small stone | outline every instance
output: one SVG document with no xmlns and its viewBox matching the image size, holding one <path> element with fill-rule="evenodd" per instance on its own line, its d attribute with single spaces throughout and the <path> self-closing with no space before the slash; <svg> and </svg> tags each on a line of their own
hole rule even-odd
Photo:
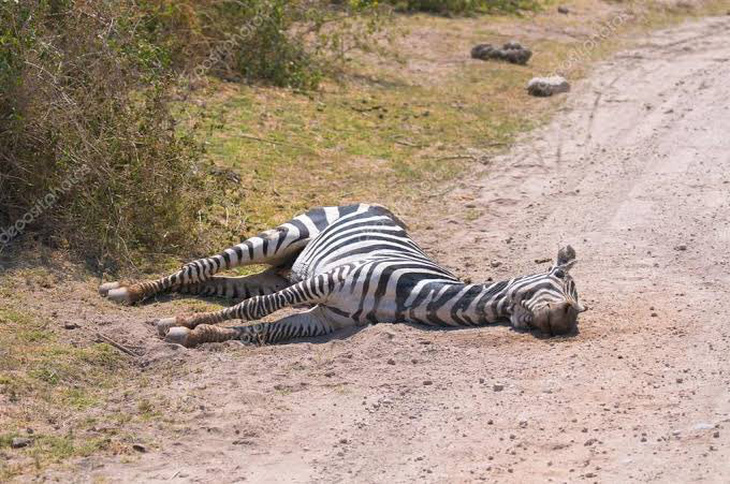
<svg viewBox="0 0 730 484">
<path fill-rule="evenodd" d="M 492 260 L 491 265 L 490 263 L 491 267 L 496 268 L 502 265 L 503 264 L 499 261 L 495 261 L 497 260 L 493 261 Z"/>
<path fill-rule="evenodd" d="M 713 434 L 713 438 L 718 438 L 720 437 L 720 433 L 719 431 L 715 431 Z"/>
<path fill-rule="evenodd" d="M 422 382 L 424 386 L 429 386 L 433 384 L 434 383 L 430 380 L 426 380 Z"/>
<path fill-rule="evenodd" d="M 589 439 L 584 443 L 584 446 L 591 446 L 598 442 L 597 439 L 593 438 Z"/>
<path fill-rule="evenodd" d="M 674 250 L 679 251 L 686 251 L 688 247 L 687 246 L 686 244 L 681 244 L 674 247 Z"/>
<path fill-rule="evenodd" d="M 64 323 L 64 329 L 69 330 L 77 329 L 79 326 L 75 323 L 71 322 L 68 322 Z"/>
<path fill-rule="evenodd" d="M 683 383 L 683 378 L 676 378 L 676 383 L 680 384 Z"/>
<path fill-rule="evenodd" d="M 342 444 L 348 444 L 349 442 L 350 441 L 346 438 L 343 438 L 339 440 L 339 443 Z"/>
<path fill-rule="evenodd" d="M 533 96 L 540 97 L 548 97 L 559 93 L 570 92 L 570 85 L 566 79 L 560 76 L 553 76 L 551 77 L 536 77 L 529 81 L 527 88 L 528 93 Z"/>
<path fill-rule="evenodd" d="M 493 391 L 497 392 L 501 392 L 504 388 L 504 385 L 500 384 L 494 384 L 493 387 Z"/>
<path fill-rule="evenodd" d="M 569 14 L 569 10 L 568 7 L 562 5 L 557 8 L 558 12 L 562 14 Z"/>
<path fill-rule="evenodd" d="M 697 431 L 704 430 L 710 430 L 714 428 L 715 427 L 711 424 L 707 423 L 699 423 L 694 426 L 694 430 L 699 430 Z"/>
<path fill-rule="evenodd" d="M 484 378 L 479 378 L 479 383 L 482 384 L 485 382 Z"/>
<path fill-rule="evenodd" d="M 136 443 L 132 445 L 132 448 L 136 451 L 142 453 L 146 453 L 147 450 L 145 446 L 139 443 Z"/>
<path fill-rule="evenodd" d="M 395 365 L 396 363 L 394 359 L 391 358 L 387 360 L 387 364 L 391 365 Z"/>
<path fill-rule="evenodd" d="M 31 445 L 33 441 L 29 438 L 20 437 L 16 437 L 12 439 L 11 444 L 11 448 L 16 449 L 23 448 Z"/>
<path fill-rule="evenodd" d="M 650 317 L 658 317 L 658 313 L 654 312 L 653 311 L 650 315 L 652 316 Z"/>
</svg>

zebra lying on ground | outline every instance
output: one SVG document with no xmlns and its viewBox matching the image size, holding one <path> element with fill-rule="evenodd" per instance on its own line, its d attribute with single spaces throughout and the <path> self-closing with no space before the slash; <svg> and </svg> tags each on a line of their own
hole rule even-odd
<svg viewBox="0 0 730 484">
<path fill-rule="evenodd" d="M 555 264 L 546 272 L 489 284 L 464 284 L 451 273 L 431 260 L 407 234 L 403 224 L 387 209 L 379 205 L 357 204 L 348 206 L 315 208 L 272 230 L 266 231 L 214 256 L 186 264 L 180 271 L 162 279 L 123 286 L 118 283 L 102 284 L 100 294 L 118 302 L 133 303 L 160 293 L 173 291 L 241 299 L 239 304 L 215 312 L 174 317 L 157 321 L 158 332 L 168 341 L 187 346 L 236 339 L 263 344 L 298 338 L 325 335 L 342 328 L 382 322 L 409 322 L 440 326 L 474 326 L 506 320 L 518 329 L 536 329 L 551 336 L 575 331 L 578 313 L 584 310 L 579 301 L 575 285 L 568 272 L 575 262 L 575 251 L 569 246 L 560 250 Z M 254 321 L 287 306 L 309 306 L 308 310 L 269 323 L 223 328 L 212 325 L 231 319 Z M 216 272 L 247 264 L 267 264 L 272 267 L 257 275 L 242 277 L 213 277 Z"/>
</svg>

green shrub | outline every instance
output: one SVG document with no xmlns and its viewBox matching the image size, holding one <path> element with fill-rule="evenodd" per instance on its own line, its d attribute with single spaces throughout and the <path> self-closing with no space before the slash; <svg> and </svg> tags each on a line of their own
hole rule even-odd
<svg viewBox="0 0 730 484">
<path fill-rule="evenodd" d="M 186 256 L 206 250 L 204 234 L 231 236 L 209 229 L 221 207 L 215 204 L 227 197 L 202 160 L 201 138 L 192 121 L 183 129 L 173 113 L 181 90 L 212 75 L 303 88 L 315 87 L 333 58 L 358 45 L 380 25 L 377 1 L 353 0 L 339 3 L 325 0 L 25 0 L 0 2 L 0 250 L 19 234 L 32 231 L 48 242 L 74 250 L 103 266 L 129 263 L 136 252 Z"/>
<path fill-rule="evenodd" d="M 197 242 L 198 212 L 206 208 L 206 176 L 200 161 L 200 149 L 191 136 L 179 130 L 171 113 L 169 97 L 173 79 L 168 67 L 172 61 L 164 50 L 133 29 L 136 14 L 131 3 L 39 0 L 3 3 L 0 19 L 2 35 L 0 125 L 0 243 L 32 228 L 46 240 L 99 260 L 128 260 L 133 250 L 178 252 L 188 250 Z"/>
<path fill-rule="evenodd" d="M 388 0 L 398 11 L 418 11 L 442 14 L 498 13 L 516 13 L 527 10 L 538 10 L 543 2 L 539 0 Z"/>
<path fill-rule="evenodd" d="M 197 80 L 211 74 L 230 80 L 263 81 L 279 86 L 309 89 L 316 86 L 331 63 L 333 54 L 341 54 L 349 48 L 366 46 L 369 36 L 383 25 L 389 9 L 381 8 L 376 0 L 352 0 L 344 1 L 320 0 L 144 0 L 138 2 L 146 38 L 155 45 L 164 46 L 176 70 Z"/>
</svg>

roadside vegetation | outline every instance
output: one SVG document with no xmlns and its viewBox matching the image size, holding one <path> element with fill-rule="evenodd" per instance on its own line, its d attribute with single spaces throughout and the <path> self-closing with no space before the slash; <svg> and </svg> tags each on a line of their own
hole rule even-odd
<svg viewBox="0 0 730 484">
<path fill-rule="evenodd" d="M 380 25 L 379 10 L 367 3 L 352 2 L 342 5 L 314 1 L 226 1 L 181 2 L 165 0 L 88 2 L 80 0 L 33 0 L 21 2 L 3 2 L 0 8 L 0 224 L 3 243 L 27 233 L 39 235 L 44 243 L 68 249 L 88 259 L 96 270 L 132 266 L 136 254 L 188 255 L 208 248 L 207 235 L 216 231 L 207 224 L 208 206 L 228 203 L 204 155 L 197 124 L 182 125 L 173 113 L 176 104 L 184 103 L 187 89 L 206 82 L 209 77 L 314 90 L 328 67 Z"/>
<path fill-rule="evenodd" d="M 427 12 L 445 15 L 454 15 L 496 13 L 519 13 L 525 11 L 533 11 L 541 9 L 545 5 L 551 2 L 532 0 L 390 0 L 390 2 L 398 11 L 413 12 Z"/>
</svg>

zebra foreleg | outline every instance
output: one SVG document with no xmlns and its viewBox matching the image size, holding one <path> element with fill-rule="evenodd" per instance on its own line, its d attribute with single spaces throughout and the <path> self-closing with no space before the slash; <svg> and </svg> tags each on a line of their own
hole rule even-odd
<svg viewBox="0 0 730 484">
<path fill-rule="evenodd" d="M 258 323 L 251 325 L 232 327 L 220 327 L 204 324 L 198 326 L 193 329 L 185 327 L 173 327 L 168 331 L 165 341 L 182 345 L 186 347 L 193 347 L 203 343 L 233 340 L 238 340 L 244 343 L 260 345 L 277 343 L 299 338 L 321 336 L 329 334 L 341 327 L 329 319 L 322 308 L 316 307 L 308 311 L 291 315 L 270 323 Z"/>
</svg>

